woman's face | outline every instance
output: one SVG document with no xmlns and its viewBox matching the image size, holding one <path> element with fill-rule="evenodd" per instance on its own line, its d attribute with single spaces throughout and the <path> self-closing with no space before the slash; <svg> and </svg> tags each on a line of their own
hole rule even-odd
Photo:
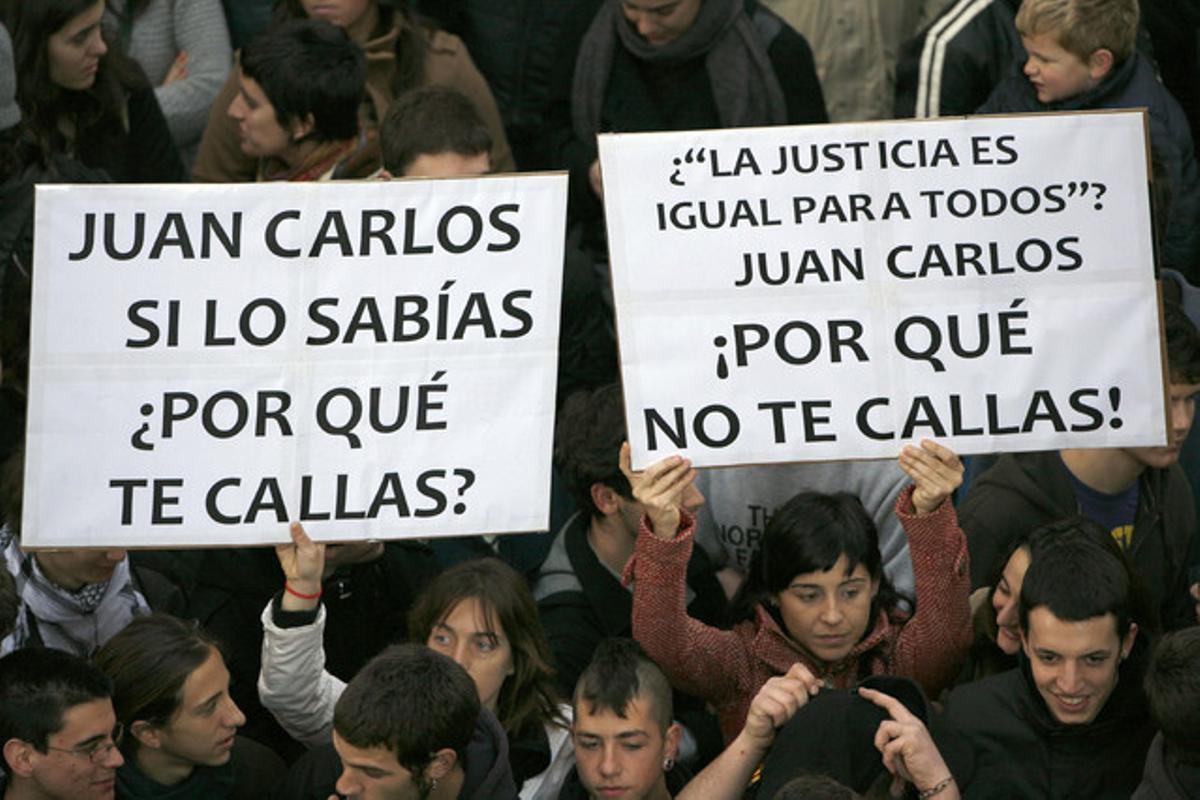
<svg viewBox="0 0 1200 800">
<path fill-rule="evenodd" d="M 996 644 L 1004 652 L 1009 655 L 1015 655 L 1021 647 L 1018 608 L 1018 602 L 1024 576 L 1030 564 L 1030 556 L 1028 548 L 1020 547 L 1011 555 L 993 592 L 992 604 L 996 614 L 997 633 Z"/>
<path fill-rule="evenodd" d="M 362 17 L 375 0 L 301 0 L 305 12 L 310 18 L 321 19 L 325 20 L 344 29 L 348 29 L 354 26 Z"/>
<path fill-rule="evenodd" d="M 626 18 L 639 35 L 650 44 L 658 46 L 667 44 L 679 38 L 691 27 L 699 13 L 702 0 L 622 0 L 622 10 Z"/>
<path fill-rule="evenodd" d="M 772 597 L 780 610 L 787 633 L 799 644 L 821 661 L 834 662 L 846 657 L 865 634 L 871 622 L 871 603 L 878 590 L 878 581 L 872 579 L 866 566 L 860 562 L 851 570 L 847 556 L 842 555 L 829 571 L 803 573 L 796 576 L 786 589 Z"/>
<path fill-rule="evenodd" d="M 482 605 L 477 598 L 471 597 L 459 601 L 440 622 L 434 625 L 426 642 L 427 646 L 452 658 L 465 668 L 475 683 L 482 704 L 494 713 L 502 684 L 514 672 L 512 647 L 496 618 L 485 618 Z"/>
<path fill-rule="evenodd" d="M 53 83 L 67 90 L 86 90 L 94 84 L 98 71 L 101 57 L 107 52 L 107 46 L 103 40 L 100 23 L 105 7 L 105 0 L 98 0 L 92 7 L 74 17 L 48 38 L 47 45 L 49 76 Z"/>
</svg>

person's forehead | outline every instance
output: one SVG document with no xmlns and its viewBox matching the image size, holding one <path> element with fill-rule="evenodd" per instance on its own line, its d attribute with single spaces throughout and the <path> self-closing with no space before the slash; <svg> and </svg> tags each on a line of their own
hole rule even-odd
<svg viewBox="0 0 1200 800">
<path fill-rule="evenodd" d="M 1030 564 L 1030 554 L 1027 546 L 1022 546 L 1015 549 L 1006 564 L 1004 570 L 1004 577 L 1009 578 L 1015 578 L 1023 576 Z"/>
<path fill-rule="evenodd" d="M 829 570 L 804 573 L 799 574 L 790 581 L 789 586 L 815 585 L 824 586 L 837 586 L 850 580 L 870 580 L 870 571 L 862 562 L 856 563 L 852 570 L 849 566 L 849 559 L 843 553 Z"/>
<path fill-rule="evenodd" d="M 1022 35 L 1022 44 L 1028 52 L 1035 52 L 1040 55 L 1061 55 L 1067 52 L 1059 42 L 1057 32 L 1048 30 L 1039 33 Z"/>
<path fill-rule="evenodd" d="M 366 766 L 391 772 L 408 772 L 399 763 L 394 753 L 382 745 L 366 748 L 357 747 L 345 741 L 335 729 L 332 736 L 334 747 L 344 764 L 361 767 Z"/>
<path fill-rule="evenodd" d="M 485 616 L 483 605 L 477 597 L 466 597 L 453 604 L 443 618 L 436 625 L 448 629 L 460 636 L 470 636 L 480 634 L 502 636 L 502 631 L 494 611 Z"/>
<path fill-rule="evenodd" d="M 1032 609 L 1028 616 L 1029 637 L 1032 647 L 1048 649 L 1067 657 L 1084 655 L 1099 650 L 1111 649 L 1118 644 L 1117 624 L 1115 616 L 1110 613 L 1079 621 L 1063 620 L 1054 615 L 1049 608 L 1043 606 Z"/>
<path fill-rule="evenodd" d="M 55 746 L 73 747 L 90 740 L 109 736 L 116 724 L 116 717 L 110 698 L 100 698 L 69 707 L 64 713 L 62 726 L 51 738 L 61 744 Z"/>
<path fill-rule="evenodd" d="M 65 38 L 70 38 L 85 29 L 97 25 L 102 17 L 105 5 L 103 0 L 98 0 L 93 5 L 76 16 L 69 19 L 57 33 Z"/>
<path fill-rule="evenodd" d="M 1172 376 L 1169 381 L 1168 389 L 1171 396 L 1181 398 L 1189 397 L 1200 392 L 1200 383 L 1191 383 L 1181 379 L 1177 376 Z"/>
<path fill-rule="evenodd" d="M 602 707 L 592 708 L 591 703 L 585 698 L 580 699 L 576 713 L 576 730 L 582 734 L 613 738 L 622 736 L 651 735 L 659 729 L 653 714 L 652 703 L 644 693 L 639 693 L 626 705 L 624 717 L 619 716 L 612 708 Z"/>
<path fill-rule="evenodd" d="M 203 703 L 214 694 L 222 691 L 227 687 L 229 680 L 229 673 L 219 652 L 210 646 L 208 655 L 204 662 L 191 672 L 185 680 L 182 693 L 181 710 L 192 710 L 194 706 Z"/>
<path fill-rule="evenodd" d="M 239 71 L 240 79 L 240 87 L 242 92 L 258 104 L 269 104 L 269 100 L 261 86 L 257 81 L 245 74 L 245 71 Z"/>
<path fill-rule="evenodd" d="M 649 12 L 658 11 L 679 6 L 692 1 L 693 0 L 622 0 L 623 6 L 627 9 L 638 11 Z"/>
</svg>

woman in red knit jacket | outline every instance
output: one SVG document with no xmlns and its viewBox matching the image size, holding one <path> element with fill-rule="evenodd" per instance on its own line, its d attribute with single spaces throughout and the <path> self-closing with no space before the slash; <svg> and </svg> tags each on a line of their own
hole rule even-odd
<svg viewBox="0 0 1200 800">
<path fill-rule="evenodd" d="M 742 610 L 741 619 L 728 631 L 707 626 L 686 615 L 686 568 L 693 544 L 694 517 L 679 505 L 681 495 L 692 488 L 694 471 L 688 461 L 675 455 L 635 474 L 629 467 L 628 444 L 622 449 L 622 466 L 644 511 L 635 553 L 626 566 L 625 579 L 634 581 L 633 634 L 679 689 L 706 699 L 716 708 L 727 741 L 739 732 L 753 696 L 770 677 L 783 674 L 796 662 L 807 668 L 811 693 L 823 684 L 845 689 L 868 675 L 886 673 L 912 677 L 933 697 L 951 683 L 970 644 L 969 565 L 965 540 L 949 497 L 961 482 L 963 467 L 953 451 L 927 440 L 920 447 L 905 447 L 898 462 L 914 483 L 898 496 L 895 509 L 908 536 L 916 583 L 913 612 L 905 610 L 882 569 L 876 527 L 855 496 L 800 493 L 772 515 L 735 607 Z"/>
</svg>

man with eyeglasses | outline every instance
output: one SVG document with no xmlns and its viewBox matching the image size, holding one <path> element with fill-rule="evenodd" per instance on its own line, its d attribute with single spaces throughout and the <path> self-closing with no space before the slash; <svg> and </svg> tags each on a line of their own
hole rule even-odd
<svg viewBox="0 0 1200 800">
<path fill-rule="evenodd" d="M 112 684 L 98 666 L 68 653 L 46 648 L 26 648 L 0 658 L 0 741 L 2 748 L 0 787 L 2 800 L 111 800 L 114 796 L 116 769 L 124 763 L 119 747 L 123 731 L 116 718 L 111 700 Z"/>
</svg>

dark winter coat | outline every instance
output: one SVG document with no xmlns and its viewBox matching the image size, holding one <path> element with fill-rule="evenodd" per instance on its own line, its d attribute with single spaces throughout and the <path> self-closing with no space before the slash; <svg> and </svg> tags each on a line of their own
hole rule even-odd
<svg viewBox="0 0 1200 800">
<path fill-rule="evenodd" d="M 958 688 L 949 695 L 938 739 L 950 742 L 944 753 L 965 800 L 1010 800 L 1014 798 L 1039 798 L 1043 800 L 1126 800 L 1140 781 L 1144 759 L 1155 731 L 1141 687 L 1141 668 L 1146 658 L 1140 638 L 1130 658 L 1122 665 L 1120 679 L 1101 712 L 1092 723 L 1065 726 L 1054 718 L 1036 689 L 1026 659 L 1018 668 Z"/>
<path fill-rule="evenodd" d="M 1159 81 L 1153 63 L 1141 53 L 1136 52 L 1123 62 L 1113 67 L 1098 86 L 1062 101 L 1046 104 L 1037 99 L 1036 91 L 1017 62 L 977 112 L 981 114 L 1139 108 L 1146 107 L 1152 148 L 1168 183 L 1167 190 L 1170 200 L 1161 253 L 1161 266 L 1180 271 L 1193 282 L 1197 282 L 1197 258 L 1200 253 L 1200 171 L 1197 165 L 1188 121 L 1179 104 Z"/>
</svg>

